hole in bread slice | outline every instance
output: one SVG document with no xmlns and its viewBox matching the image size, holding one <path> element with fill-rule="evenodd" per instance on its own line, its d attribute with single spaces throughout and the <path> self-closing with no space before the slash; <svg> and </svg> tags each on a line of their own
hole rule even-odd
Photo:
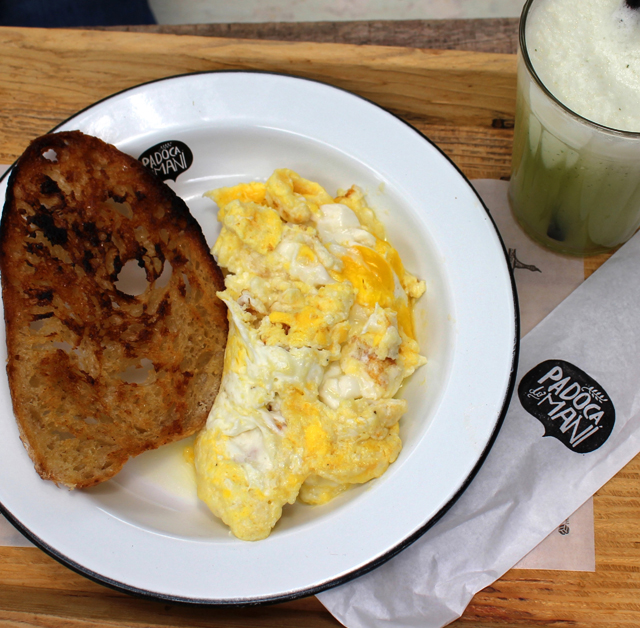
<svg viewBox="0 0 640 628">
<path fill-rule="evenodd" d="M 37 332 L 41 330 L 44 326 L 45 324 L 45 320 L 41 319 L 37 319 L 39 320 L 35 320 L 30 323 L 30 330 L 33 332 Z"/>
<path fill-rule="evenodd" d="M 145 292 L 149 284 L 147 278 L 145 269 L 135 260 L 131 259 L 124 264 L 118 275 L 117 279 L 114 283 L 117 290 L 125 294 L 133 296 L 139 296 Z"/>
<path fill-rule="evenodd" d="M 127 201 L 120 202 L 112 198 L 110 198 L 105 201 L 105 205 L 111 209 L 114 210 L 121 215 L 129 219 L 133 219 L 133 211 L 131 206 Z"/>
<path fill-rule="evenodd" d="M 43 153 L 42 154 L 43 157 L 49 161 L 53 162 L 57 162 L 58 160 L 58 156 L 55 150 L 51 149 L 49 149 Z"/>
<path fill-rule="evenodd" d="M 140 360 L 140 366 L 130 366 L 116 376 L 123 381 L 123 382 L 142 385 L 151 383 L 155 381 L 156 373 L 154 365 L 149 359 L 145 358 Z"/>
<path fill-rule="evenodd" d="M 164 288 L 168 285 L 172 275 L 173 271 L 172 265 L 170 264 L 168 260 L 165 260 L 162 272 L 158 277 L 155 282 L 155 287 L 160 288 Z"/>
</svg>

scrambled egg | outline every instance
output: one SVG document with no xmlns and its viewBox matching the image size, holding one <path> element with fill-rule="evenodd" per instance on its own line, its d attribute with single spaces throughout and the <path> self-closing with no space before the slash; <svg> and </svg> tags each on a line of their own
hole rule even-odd
<svg viewBox="0 0 640 628">
<path fill-rule="evenodd" d="M 230 329 L 221 388 L 204 428 L 195 442 L 195 461 L 199 498 L 243 540 L 258 540 L 267 537 L 282 514 L 283 506 L 298 499 L 307 504 L 323 504 L 350 487 L 380 476 L 397 457 L 401 448 L 398 421 L 406 409 L 406 401 L 393 398 L 405 378 L 424 362 L 414 335 L 411 303 L 425 292 L 425 285 L 404 269 L 398 254 L 386 240 L 384 230 L 356 186 L 333 199 L 319 184 L 306 180 L 289 169 L 276 170 L 266 183 L 247 183 L 206 193 L 218 206 L 222 231 L 211 252 L 226 272 L 225 291 L 219 294 L 229 308 Z"/>
</svg>

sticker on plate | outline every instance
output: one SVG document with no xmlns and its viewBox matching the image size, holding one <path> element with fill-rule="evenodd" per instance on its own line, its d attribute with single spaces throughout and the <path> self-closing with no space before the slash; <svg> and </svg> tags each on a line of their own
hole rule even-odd
<svg viewBox="0 0 640 628">
<path fill-rule="evenodd" d="M 183 142 L 175 140 L 170 140 L 158 144 L 148 149 L 141 154 L 139 159 L 144 165 L 152 170 L 157 177 L 164 181 L 169 180 L 175 181 L 178 176 L 189 168 L 193 162 L 193 154 L 189 147 Z"/>
<path fill-rule="evenodd" d="M 591 452 L 602 446 L 612 432 L 615 421 L 615 409 L 607 393 L 595 380 L 573 364 L 562 360 L 547 360 L 537 365 L 522 378 L 518 388 L 518 395 L 524 409 L 542 423 L 545 429 L 544 437 L 550 436 L 560 441 L 570 450 L 582 454 Z"/>
</svg>

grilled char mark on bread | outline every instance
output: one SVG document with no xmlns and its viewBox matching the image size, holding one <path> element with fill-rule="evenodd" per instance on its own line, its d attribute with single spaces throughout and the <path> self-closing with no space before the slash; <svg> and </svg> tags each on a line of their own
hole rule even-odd
<svg viewBox="0 0 640 628">
<path fill-rule="evenodd" d="M 0 263 L 8 352 L 7 368 L 13 405 L 22 440 L 41 477 L 71 488 L 86 488 L 110 478 L 120 470 L 129 457 L 196 433 L 204 424 L 220 385 L 228 327 L 225 307 L 215 294 L 224 288 L 221 272 L 210 253 L 200 228 L 183 201 L 136 160 L 96 138 L 75 131 L 50 134 L 35 140 L 17 162 L 9 181 L 0 230 Z M 133 289 L 122 284 L 131 267 L 141 275 Z"/>
</svg>

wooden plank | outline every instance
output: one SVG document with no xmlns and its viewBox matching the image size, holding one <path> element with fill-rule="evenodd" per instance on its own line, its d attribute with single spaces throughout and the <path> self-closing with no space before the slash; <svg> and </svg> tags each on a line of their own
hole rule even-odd
<svg viewBox="0 0 640 628">
<path fill-rule="evenodd" d="M 433 51 L 375 46 L 367 47 L 332 44 L 265 42 L 184 36 L 92 31 L 0 28 L 0 92 L 3 102 L 0 118 L 2 129 L 2 151 L 0 161 L 7 160 L 23 151 L 30 136 L 27 129 L 34 128 L 39 135 L 79 109 L 122 89 L 147 81 L 182 73 L 226 69 L 244 69 L 278 71 L 322 81 L 353 91 L 400 115 L 417 116 L 430 123 L 489 127 L 493 124 L 512 126 L 515 105 L 515 59 L 510 55 L 448 51 Z M 34 112 L 33 99 L 42 98 L 45 93 L 47 105 Z"/>
<path fill-rule="evenodd" d="M 112 30 L 136 32 L 263 40 L 292 41 L 405 47 L 515 54 L 517 50 L 519 18 L 483 18 L 476 19 L 392 20 L 349 21 L 240 23 L 224 24 L 156 25 L 95 27 L 100 30 Z"/>
<path fill-rule="evenodd" d="M 94 591 L 82 587 L 74 588 L 58 587 L 54 588 L 8 585 L 3 584 L 0 588 L 0 625 L 6 625 L 60 628 L 109 627 L 120 626 L 124 627 L 175 628 L 245 628 L 251 626 L 274 628 L 306 627 L 311 628 L 333 628 L 342 625 L 332 617 L 315 597 L 307 598 L 270 607 L 250 607 L 241 609 L 221 607 L 179 605 L 137 598 L 101 587 Z M 39 552 L 33 548 L 22 552 L 29 553 Z"/>
<path fill-rule="evenodd" d="M 334 44 L 286 44 L 142 33 L 129 33 L 0 29 L 0 96 L 0 163 L 9 163 L 21 153 L 28 141 L 99 98 L 139 82 L 186 71 L 220 68 L 260 68 L 319 78 L 362 94 L 394 110 L 437 143 L 469 177 L 505 178 L 509 176 L 515 72 L 514 57 L 463 53 L 446 53 Z M 636 459 L 595 495 L 597 572 L 583 573 L 514 570 L 477 595 L 456 626 L 483 628 L 577 626 L 588 628 L 629 628 L 640 624 L 640 545 L 637 541 L 640 519 L 640 457 Z M 198 627 L 247 626 L 283 626 L 326 627 L 339 625 L 314 598 L 253 609 L 219 609 L 170 605 L 129 597 L 84 579 L 34 548 L 0 548 L 0 625 L 9 627 L 170 626 Z M 593 272 L 607 256 L 588 259 L 587 272 Z"/>
<path fill-rule="evenodd" d="M 486 128 L 475 126 L 457 126 L 429 124 L 410 117 L 404 118 L 435 143 L 446 155 L 450 157 L 468 178 L 473 179 L 485 178 L 502 179 L 509 179 L 511 166 L 511 154 L 513 138 L 513 129 L 502 129 Z"/>
</svg>

